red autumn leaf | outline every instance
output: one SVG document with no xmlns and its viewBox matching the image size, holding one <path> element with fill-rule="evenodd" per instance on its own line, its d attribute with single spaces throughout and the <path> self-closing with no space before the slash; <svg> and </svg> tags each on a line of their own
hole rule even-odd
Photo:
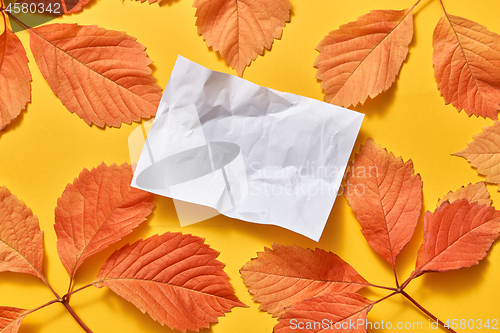
<svg viewBox="0 0 500 333">
<path fill-rule="evenodd" d="M 334 30 L 319 43 L 316 49 L 320 52 L 313 65 L 318 68 L 316 78 L 321 80 L 321 86 L 325 94 L 325 101 L 344 107 L 355 106 L 359 103 L 363 104 L 369 96 L 373 98 L 392 86 L 408 53 L 409 46 L 413 35 L 413 17 L 412 8 L 399 11 L 389 10 L 376 10 L 358 18 L 358 20 L 341 26 L 338 30 Z"/>
<path fill-rule="evenodd" d="M 44 280 L 43 271 L 43 233 L 40 229 L 38 219 L 26 205 L 14 195 L 5 187 L 0 187 L 0 272 L 5 271 L 24 273 L 30 274 Z"/>
<path fill-rule="evenodd" d="M 216 260 L 219 253 L 203 243 L 203 239 L 195 236 L 168 232 L 160 236 L 156 235 L 124 247 L 116 252 L 104 263 L 94 283 L 98 288 L 107 287 L 139 308 L 142 312 L 146 312 L 155 320 L 162 324 L 181 331 L 197 331 L 201 328 L 209 327 L 210 323 L 217 322 L 219 317 L 230 311 L 234 307 L 245 306 L 235 295 L 227 276 L 223 269 L 224 264 Z"/>
<path fill-rule="evenodd" d="M 282 28 L 290 18 L 291 5 L 288 0 L 257 0 L 253 1 L 241 0 L 194 0 L 193 7 L 196 7 L 196 24 L 199 34 L 203 36 L 208 47 L 212 47 L 214 51 L 218 51 L 230 66 L 236 70 L 241 78 L 245 69 L 258 55 L 262 55 L 265 48 L 270 50 L 274 39 L 280 39 L 282 34 Z"/>
<path fill-rule="evenodd" d="M 27 103 L 30 101 L 31 93 L 31 75 L 28 66 L 28 58 L 21 42 L 15 34 L 7 28 L 0 36 L 0 131 L 4 129 L 8 124 L 20 114 L 21 110 L 26 108 Z"/>
<path fill-rule="evenodd" d="M 478 173 L 486 176 L 486 182 L 497 184 L 500 184 L 500 122 L 495 122 L 493 126 L 483 128 L 483 132 L 474 135 L 472 142 L 468 143 L 468 147 L 460 151 L 453 154 L 453 155 L 465 158 L 473 167 L 477 168 Z M 500 185 L 497 189 L 500 190 Z"/>
<path fill-rule="evenodd" d="M 411 160 L 404 163 L 401 157 L 397 158 L 391 153 L 377 145 L 372 139 L 368 139 L 356 157 L 352 168 L 347 177 L 347 188 L 344 194 L 362 228 L 362 232 L 371 247 L 394 267 L 397 257 L 412 237 L 419 218 L 422 202 L 422 182 L 419 174 L 414 175 L 413 164 Z"/>
<path fill-rule="evenodd" d="M 17 333 L 19 329 L 21 322 L 27 314 L 27 310 L 17 308 L 9 307 L 0 307 L 0 333 Z"/>
<path fill-rule="evenodd" d="M 89 125 L 120 127 L 122 122 L 129 124 L 133 121 L 139 121 L 155 115 L 161 96 L 161 90 L 151 75 L 152 71 L 148 66 L 152 63 L 144 51 L 145 47 L 137 42 L 134 37 L 129 36 L 122 32 L 108 30 L 94 26 L 80 26 L 76 24 L 50 24 L 30 29 L 30 45 L 38 67 L 51 88 L 70 112 L 75 113 Z"/>
<path fill-rule="evenodd" d="M 450 15 L 445 12 L 445 15 L 441 18 L 434 31 L 433 40 L 434 51 L 433 56 L 434 71 L 439 89 L 447 104 L 451 103 L 459 111 L 464 110 L 469 116 L 474 115 L 498 120 L 497 112 L 500 104 L 500 36 L 487 30 L 484 26 L 461 17 Z"/>
<path fill-rule="evenodd" d="M 249 292 L 254 295 L 254 300 L 260 303 L 259 309 L 271 313 L 274 317 L 282 314 L 286 308 L 305 299 L 327 293 L 340 292 L 356 292 L 365 286 L 368 282 L 363 278 L 348 264 L 335 254 L 319 249 L 314 250 L 304 249 L 297 246 L 285 246 L 278 244 L 273 244 L 272 249 L 265 248 L 265 252 L 258 253 L 258 258 L 253 259 L 245 264 L 240 271 L 245 283 L 249 288 Z"/>
<path fill-rule="evenodd" d="M 428 212 L 424 215 L 424 235 L 423 242 L 418 252 L 416 267 L 411 277 L 416 277 L 426 272 L 443 272 L 473 266 L 485 257 L 487 252 L 500 233 L 500 212 L 491 207 L 468 202 L 467 200 L 459 200 L 452 203 L 444 202 L 434 213 Z"/>
<path fill-rule="evenodd" d="M 366 332 L 367 313 L 371 310 L 374 303 L 358 294 L 352 293 L 337 293 L 335 294 L 329 294 L 309 299 L 295 305 L 279 318 L 279 323 L 275 327 L 273 333 L 300 332 L 300 333 L 319 332 L 340 332 L 344 333 L 355 332 Z"/>
<path fill-rule="evenodd" d="M 489 192 L 487 190 L 485 182 L 479 182 L 475 184 L 471 183 L 465 187 L 463 186 L 455 192 L 451 191 L 446 194 L 443 198 L 439 200 L 437 206 L 439 206 L 446 201 L 448 201 L 451 203 L 458 200 L 465 199 L 471 203 L 477 203 L 481 205 L 491 206 L 492 203 Z"/>
<path fill-rule="evenodd" d="M 103 163 L 91 170 L 84 169 L 72 184 L 68 184 L 62 195 L 58 200 L 55 212 L 55 229 L 58 241 L 57 246 L 59 256 L 68 274 L 72 279 L 80 265 L 90 256 L 103 250 L 131 232 L 136 227 L 150 214 L 154 206 L 152 194 L 131 187 L 130 185 L 133 175 L 131 167 L 127 164 L 107 166 Z"/>
</svg>

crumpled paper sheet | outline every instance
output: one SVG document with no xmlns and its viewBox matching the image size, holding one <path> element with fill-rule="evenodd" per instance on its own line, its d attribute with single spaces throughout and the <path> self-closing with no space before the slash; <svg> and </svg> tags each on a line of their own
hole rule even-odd
<svg viewBox="0 0 500 333">
<path fill-rule="evenodd" d="M 189 206 L 191 210 L 208 206 L 229 217 L 255 223 L 276 225 L 301 234 L 316 241 L 320 238 L 337 195 L 349 158 L 363 119 L 363 114 L 312 99 L 259 86 L 238 77 L 210 70 L 179 56 L 161 100 L 156 117 L 148 135 L 137 165 L 132 182 L 133 187 L 193 204 Z"/>
</svg>

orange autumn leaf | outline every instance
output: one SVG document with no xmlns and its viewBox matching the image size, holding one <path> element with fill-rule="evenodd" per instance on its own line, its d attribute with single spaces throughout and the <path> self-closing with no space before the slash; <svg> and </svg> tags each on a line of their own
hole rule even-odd
<svg viewBox="0 0 500 333">
<path fill-rule="evenodd" d="M 20 114 L 21 110 L 25 109 L 27 104 L 30 100 L 31 94 L 31 75 L 28 66 L 28 58 L 21 42 L 15 34 L 7 28 L 0 36 L 0 131 L 4 129 L 8 124 Z"/>
<path fill-rule="evenodd" d="M 463 157 L 475 168 L 477 168 L 478 173 L 486 176 L 486 182 L 496 184 L 500 184 L 500 122 L 494 122 L 493 126 L 483 128 L 483 132 L 473 136 L 473 141 L 469 143 L 467 148 L 453 154 L 455 156 Z M 500 185 L 497 189 L 500 190 Z"/>
<path fill-rule="evenodd" d="M 411 277 L 416 277 L 426 272 L 443 272 L 473 266 L 485 257 L 487 252 L 499 235 L 500 231 L 500 212 L 491 207 L 469 202 L 463 199 L 450 203 L 446 201 L 433 212 L 427 212 L 424 216 L 424 235 L 423 242 L 418 252 L 415 270 Z"/>
<path fill-rule="evenodd" d="M 68 274 L 73 278 L 80 265 L 89 257 L 103 250 L 131 232 L 136 227 L 145 220 L 154 207 L 152 194 L 131 187 L 130 185 L 133 175 L 131 166 L 127 164 L 107 166 L 103 163 L 91 170 L 84 169 L 72 184 L 68 184 L 62 195 L 58 200 L 55 212 L 55 229 L 57 237 L 57 248 L 59 256 Z"/>
<path fill-rule="evenodd" d="M 422 182 L 419 174 L 414 174 L 413 164 L 411 160 L 404 163 L 401 157 L 397 158 L 374 142 L 373 139 L 368 139 L 356 156 L 352 169 L 347 176 L 347 187 L 344 194 L 362 228 L 362 232 L 370 246 L 394 267 L 397 257 L 412 237 L 419 218 L 422 202 Z"/>
<path fill-rule="evenodd" d="M 219 253 L 203 243 L 203 239 L 195 236 L 168 232 L 160 236 L 156 235 L 124 247 L 112 254 L 102 267 L 94 283 L 97 288 L 105 287 L 109 288 L 163 325 L 165 324 L 172 329 L 196 331 L 218 321 L 218 317 L 222 316 L 234 307 L 246 307 L 243 303 L 236 297 L 226 274 L 223 270 L 224 264 L 216 260 Z"/>
<path fill-rule="evenodd" d="M 469 116 L 474 115 L 496 120 L 500 102 L 500 36 L 487 30 L 484 26 L 461 17 L 450 15 L 445 12 L 445 15 L 441 18 L 434 31 L 433 40 L 434 51 L 433 56 L 434 71 L 439 89 L 447 104 L 451 103 L 459 111 L 464 110 Z"/>
<path fill-rule="evenodd" d="M 259 309 L 270 313 L 274 316 L 279 316 L 290 306 L 311 297 L 334 292 L 356 292 L 365 286 L 368 282 L 357 273 L 355 269 L 335 254 L 319 249 L 314 250 L 304 249 L 297 246 L 286 246 L 278 244 L 273 244 L 272 249 L 265 248 L 265 252 L 258 253 L 258 257 L 246 263 L 240 270 L 241 275 L 250 292 L 254 296 L 254 300 L 260 303 Z"/>
<path fill-rule="evenodd" d="M 27 314 L 28 310 L 10 307 L 4 307 L 0 306 L 0 333 L 17 333 L 19 329 L 21 322 Z"/>
<path fill-rule="evenodd" d="M 477 203 L 481 205 L 491 206 L 492 202 L 490 198 L 490 194 L 487 190 L 485 182 L 479 182 L 475 184 L 471 183 L 465 187 L 463 186 L 456 191 L 455 192 L 451 191 L 446 194 L 443 198 L 438 201 L 437 206 L 439 206 L 446 201 L 448 201 L 451 203 L 458 200 L 465 199 L 471 203 Z"/>
<path fill-rule="evenodd" d="M 290 333 L 297 332 L 306 333 L 321 332 L 356 333 L 366 332 L 367 313 L 371 310 L 374 303 L 358 294 L 352 293 L 336 293 L 334 294 L 329 294 L 309 299 L 295 305 L 283 314 L 279 319 L 279 323 L 274 328 L 273 333 Z"/>
<path fill-rule="evenodd" d="M 324 101 L 344 107 L 355 106 L 359 103 L 363 104 L 369 96 L 373 98 L 392 86 L 408 53 L 409 47 L 413 34 L 413 17 L 412 8 L 399 11 L 391 10 L 376 10 L 358 18 L 358 20 L 341 26 L 338 30 L 334 30 L 320 42 L 316 48 L 320 52 L 313 65 L 318 68 L 316 76 L 321 82 L 321 86 L 325 94 Z"/>
<path fill-rule="evenodd" d="M 51 88 L 70 112 L 75 113 L 89 125 L 120 127 L 122 122 L 129 124 L 133 121 L 139 121 L 143 118 L 147 119 L 155 115 L 161 96 L 161 90 L 156 81 L 149 66 L 152 62 L 144 51 L 145 47 L 137 42 L 134 37 L 129 36 L 122 32 L 108 30 L 94 26 L 82 26 L 75 24 L 50 24 L 30 29 L 30 41 L 31 49 L 39 69 Z"/>
<path fill-rule="evenodd" d="M 40 229 L 38 219 L 26 205 L 14 195 L 5 187 L 0 187 L 0 272 L 6 271 L 24 273 L 30 274 L 44 280 L 43 271 L 43 233 Z"/>
<path fill-rule="evenodd" d="M 198 34 L 202 35 L 208 47 L 212 47 L 214 51 L 218 51 L 230 66 L 236 70 L 237 74 L 241 77 L 246 67 L 250 65 L 251 61 L 256 59 L 259 54 L 263 55 L 264 49 L 270 50 L 274 39 L 281 39 L 282 29 L 290 18 L 291 5 L 288 0 L 255 0 L 250 1 L 244 0 L 194 0 L 193 6 L 196 10 Z"/>
</svg>

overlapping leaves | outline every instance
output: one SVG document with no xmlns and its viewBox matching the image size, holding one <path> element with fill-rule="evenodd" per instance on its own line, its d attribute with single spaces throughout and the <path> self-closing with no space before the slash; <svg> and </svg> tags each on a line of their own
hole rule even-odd
<svg viewBox="0 0 500 333">
<path fill-rule="evenodd" d="M 95 26 L 82 26 L 75 24 L 62 24 L 57 23 L 29 29 L 31 49 L 39 69 L 53 91 L 71 113 L 75 113 L 89 125 L 117 127 L 154 116 L 161 97 L 161 90 L 152 76 L 152 71 L 149 66 L 152 62 L 144 51 L 145 47 L 137 42 L 135 38 L 121 32 L 109 30 Z M 30 85 L 31 77 L 28 67 L 28 61 L 22 44 L 6 25 L 6 29 L 0 37 L 0 86 L 2 93 L 0 97 L 0 129 L 4 129 L 25 108 L 30 100 Z M 72 1 L 66 8 L 64 3 L 65 14 L 81 10 L 88 0 Z M 30 0 L 36 5 L 47 5 L 52 1 Z M 3 10 L 14 22 L 19 20 L 11 13 Z"/>
<path fill-rule="evenodd" d="M 418 253 L 415 269 L 407 280 L 400 284 L 396 272 L 396 259 L 402 248 L 410 241 L 419 217 L 422 201 L 422 182 L 419 175 L 415 175 L 411 160 L 406 162 L 390 153 L 370 139 L 361 148 L 347 177 L 345 195 L 361 226 L 363 234 L 370 246 L 390 264 L 394 272 L 396 283 L 395 288 L 373 285 L 360 276 L 352 267 L 333 253 L 317 250 L 312 251 L 293 246 L 273 245 L 273 249 L 267 249 L 242 267 L 240 271 L 245 283 L 262 309 L 280 317 L 274 332 L 295 332 L 299 327 L 301 332 L 316 332 L 325 327 L 316 327 L 323 319 L 328 318 L 328 330 L 335 332 L 366 332 L 366 325 L 357 325 L 353 328 L 345 323 L 360 320 L 366 321 L 366 316 L 373 306 L 399 293 L 416 303 L 404 290 L 412 280 L 428 272 L 444 272 L 472 266 L 479 263 L 500 234 L 500 211 L 493 209 L 484 183 L 470 184 L 446 195 L 435 210 L 424 214 L 424 238 Z M 365 286 L 387 289 L 393 292 L 377 301 L 369 300 L 354 292 Z M 361 194 L 352 188 L 364 188 Z"/>
<path fill-rule="evenodd" d="M 153 195 L 131 187 L 132 169 L 128 164 L 108 166 L 104 163 L 91 170 L 84 169 L 75 181 L 68 185 L 58 202 L 55 214 L 55 229 L 58 241 L 57 246 L 59 256 L 70 277 L 69 292 L 60 298 L 43 275 L 43 234 L 38 225 L 38 220 L 27 206 L 4 187 L 0 187 L 0 270 L 31 274 L 41 279 L 52 291 L 56 299 L 37 308 L 29 310 L 0 306 L 0 333 L 16 333 L 22 321 L 28 314 L 55 303 L 60 302 L 70 309 L 69 300 L 73 288 L 72 283 L 80 265 L 88 258 L 120 240 L 146 219 L 153 209 Z M 107 287 L 149 314 L 153 319 L 174 329 L 196 331 L 209 326 L 234 307 L 246 306 L 235 296 L 227 275 L 223 270 L 224 264 L 216 260 L 218 252 L 212 249 L 199 237 L 166 232 L 125 246 L 111 255 L 102 267 L 96 280 L 75 292 L 94 286 L 98 288 Z"/>
</svg>

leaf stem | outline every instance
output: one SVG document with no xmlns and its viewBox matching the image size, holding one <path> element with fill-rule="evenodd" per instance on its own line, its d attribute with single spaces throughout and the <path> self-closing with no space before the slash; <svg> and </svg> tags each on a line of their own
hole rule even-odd
<svg viewBox="0 0 500 333">
<path fill-rule="evenodd" d="M 7 19 L 5 13 L 3 9 L 4 9 L 3 7 L 3 3 L 2 1 L 1 12 L 3 17 L 4 25 L 4 31 L 6 34 L 7 28 L 7 21 L 6 23 Z"/>
<path fill-rule="evenodd" d="M 444 12 L 447 17 L 448 15 L 448 14 L 444 6 L 444 4 L 442 0 L 440 0 L 440 3 Z"/>
<path fill-rule="evenodd" d="M 410 13 L 421 1 L 422 0 L 418 0 L 412 7 L 410 10 Z"/>
<path fill-rule="evenodd" d="M 90 287 L 94 285 L 96 283 L 92 283 L 88 284 L 84 286 L 73 291 L 69 292 L 64 296 L 67 297 L 68 297 L 80 291 Z"/>
<path fill-rule="evenodd" d="M 82 320 L 75 312 L 69 304 L 67 299 L 65 298 L 67 297 L 63 297 L 62 303 L 66 308 L 67 310 L 73 317 L 84 330 L 88 333 L 93 333 L 92 331 Z"/>
<path fill-rule="evenodd" d="M 449 327 L 445 327 L 445 324 L 435 316 L 427 310 L 422 306 L 408 294 L 404 291 L 402 289 L 400 293 L 416 306 L 423 312 L 432 319 L 439 323 L 442 327 L 446 329 L 450 332 L 453 333 L 457 333 L 456 331 Z"/>
<path fill-rule="evenodd" d="M 39 310 L 55 303 L 61 302 L 60 301 L 60 299 L 55 299 L 38 307 L 30 310 L 26 313 L 26 315 L 30 314 Z"/>
<path fill-rule="evenodd" d="M 415 277 L 414 278 L 413 273 L 408 279 L 404 281 L 402 285 L 400 286 L 400 290 L 403 291 L 406 287 Z"/>
<path fill-rule="evenodd" d="M 368 287 L 372 287 L 382 289 L 393 291 L 397 291 L 397 288 L 382 286 L 369 283 L 365 284 L 362 284 L 368 286 Z"/>
<path fill-rule="evenodd" d="M 40 276 L 41 279 L 44 283 L 51 291 L 58 300 L 61 301 L 62 299 L 58 294 L 52 287 L 44 276 L 39 272 L 38 272 Z"/>
<path fill-rule="evenodd" d="M 27 29 L 31 29 L 32 28 L 26 25 L 26 24 L 21 21 L 16 17 L 12 14 L 8 12 L 6 12 L 8 16 L 14 20 L 25 28 Z"/>
</svg>

